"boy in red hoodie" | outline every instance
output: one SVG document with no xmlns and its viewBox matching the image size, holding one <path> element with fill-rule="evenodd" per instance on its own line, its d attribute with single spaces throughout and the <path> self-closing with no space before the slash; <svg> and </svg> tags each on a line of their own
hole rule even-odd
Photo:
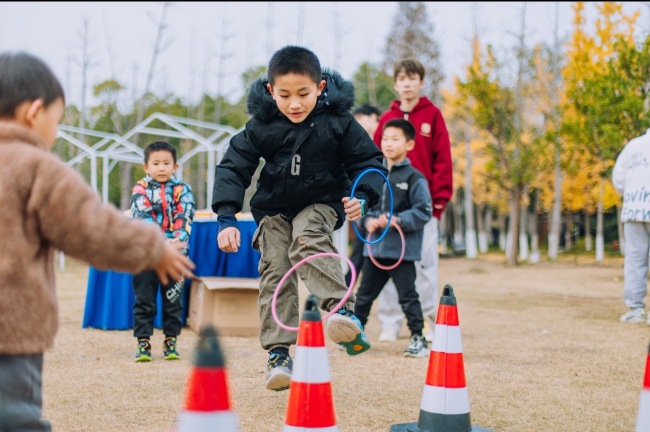
<svg viewBox="0 0 650 432">
<path fill-rule="evenodd" d="M 423 336 L 431 341 L 436 318 L 438 290 L 437 272 L 438 268 L 438 222 L 453 192 L 452 163 L 449 137 L 446 125 L 441 112 L 427 97 L 420 94 L 424 87 L 425 69 L 421 63 L 413 59 L 406 59 L 397 63 L 394 68 L 394 88 L 401 99 L 392 101 L 389 109 L 381 116 L 374 137 L 375 142 L 380 148 L 383 129 L 387 121 L 397 118 L 402 118 L 410 121 L 416 129 L 415 146 L 407 155 L 413 166 L 425 176 L 427 180 L 433 204 L 432 219 L 425 225 L 421 259 L 416 266 L 417 271 L 416 288 L 419 295 L 423 313 L 429 332 Z M 389 281 L 380 296 L 378 315 L 382 328 L 379 341 L 396 341 L 404 316 L 398 301 L 397 292 L 393 283 Z"/>
</svg>

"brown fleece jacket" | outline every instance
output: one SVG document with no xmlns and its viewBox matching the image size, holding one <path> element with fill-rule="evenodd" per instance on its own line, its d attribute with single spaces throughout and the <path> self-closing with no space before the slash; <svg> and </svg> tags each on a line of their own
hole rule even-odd
<svg viewBox="0 0 650 432">
<path fill-rule="evenodd" d="M 32 354 L 41 353 L 52 347 L 58 327 L 58 309 L 55 288 L 54 251 L 59 250 L 70 256 L 86 262 L 97 268 L 131 272 L 152 268 L 162 255 L 165 238 L 159 227 L 128 218 L 114 206 L 105 204 L 80 175 L 49 150 L 36 134 L 16 123 L 0 121 L 0 200 L 3 223 L 0 227 L 0 355 Z"/>
</svg>

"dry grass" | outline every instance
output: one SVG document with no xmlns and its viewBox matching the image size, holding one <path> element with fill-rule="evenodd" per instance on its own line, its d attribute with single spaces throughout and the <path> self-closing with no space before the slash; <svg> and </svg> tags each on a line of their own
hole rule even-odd
<svg viewBox="0 0 650 432">
<path fill-rule="evenodd" d="M 475 261 L 458 258 L 443 259 L 440 264 L 440 283 L 451 283 L 457 296 L 472 423 L 498 432 L 541 432 L 550 431 L 613 432 L 634 430 L 648 347 L 648 328 L 645 324 L 631 325 L 618 323 L 618 318 L 625 310 L 622 300 L 622 261 L 618 259 L 596 265 L 585 257 L 570 257 L 566 262 L 504 267 L 501 256 L 488 256 Z M 178 341 L 183 360 L 174 363 L 160 360 L 161 335 L 158 330 L 153 339 L 156 359 L 147 365 L 133 362 L 135 342 L 130 331 L 104 331 L 81 328 L 85 298 L 87 266 L 69 260 L 66 270 L 57 274 L 62 326 L 54 349 L 45 355 L 44 412 L 56 431 L 173 431 L 184 400 L 185 384 L 197 335 L 187 327 Z M 417 421 L 428 359 L 403 359 L 400 354 L 408 342 L 405 328 L 396 343 L 379 343 L 377 319 L 372 315 L 366 331 L 374 348 L 359 357 L 349 357 L 327 340 L 337 423 L 342 432 L 388 431 L 391 425 Z M 282 430 L 289 392 L 276 393 L 265 390 L 263 382 L 266 357 L 256 338 L 222 337 L 221 342 L 225 354 L 233 409 L 239 421 L 240 432 L 276 432 Z"/>
</svg>

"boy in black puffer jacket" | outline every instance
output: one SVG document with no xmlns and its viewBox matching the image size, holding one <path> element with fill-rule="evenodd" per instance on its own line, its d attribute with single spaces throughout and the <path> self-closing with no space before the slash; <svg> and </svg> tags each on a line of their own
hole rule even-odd
<svg viewBox="0 0 650 432">
<path fill-rule="evenodd" d="M 368 134 L 349 113 L 355 99 L 353 85 L 334 71 L 322 71 L 317 56 L 305 47 L 286 46 L 275 53 L 270 60 L 266 79 L 259 79 L 252 85 L 248 98 L 248 111 L 252 116 L 244 130 L 232 137 L 229 148 L 216 168 L 212 208 L 217 213 L 220 226 L 218 238 L 219 248 L 225 252 L 237 252 L 240 245 L 240 235 L 234 214 L 242 210 L 245 192 L 262 158 L 264 163 L 250 207 L 258 227 L 253 239 L 253 247 L 261 253 L 259 268 L 261 279 L 258 305 L 261 318 L 260 344 L 270 353 L 267 365 L 266 388 L 277 391 L 290 388 L 292 363 L 288 348 L 297 342 L 297 332 L 285 330 L 275 322 L 270 308 L 277 284 L 293 265 L 314 254 L 338 252 L 333 243 L 333 231 L 341 227 L 346 216 L 351 221 L 358 220 L 369 206 L 376 205 L 384 179 L 376 173 L 365 174 L 358 182 L 354 197 L 349 196 L 351 181 L 370 168 L 388 173 L 382 163 L 383 156 Z M 347 293 L 341 264 L 336 257 L 327 256 L 309 261 L 296 272 L 313 295 L 318 298 L 320 309 L 330 312 Z M 353 292 L 343 307 L 328 319 L 326 330 L 331 340 L 344 346 L 350 355 L 360 354 L 370 348 L 360 323 L 353 313 L 355 298 Z M 297 327 L 299 319 L 298 279 L 294 272 L 280 289 L 277 299 L 277 317 L 286 326 Z"/>
</svg>

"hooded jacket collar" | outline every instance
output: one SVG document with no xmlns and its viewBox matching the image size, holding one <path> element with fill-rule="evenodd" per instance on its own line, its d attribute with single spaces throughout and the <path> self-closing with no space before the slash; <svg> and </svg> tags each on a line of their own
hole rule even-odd
<svg viewBox="0 0 650 432">
<path fill-rule="evenodd" d="M 348 113 L 354 104 L 354 87 L 352 83 L 344 79 L 338 72 L 327 69 L 323 69 L 323 78 L 326 82 L 326 85 L 311 115 L 322 110 L 327 110 L 339 114 Z M 266 77 L 259 78 L 251 85 L 247 102 L 247 109 L 250 115 L 264 122 L 266 122 L 279 113 L 279 111 L 275 102 L 267 88 L 268 78 Z"/>
</svg>

